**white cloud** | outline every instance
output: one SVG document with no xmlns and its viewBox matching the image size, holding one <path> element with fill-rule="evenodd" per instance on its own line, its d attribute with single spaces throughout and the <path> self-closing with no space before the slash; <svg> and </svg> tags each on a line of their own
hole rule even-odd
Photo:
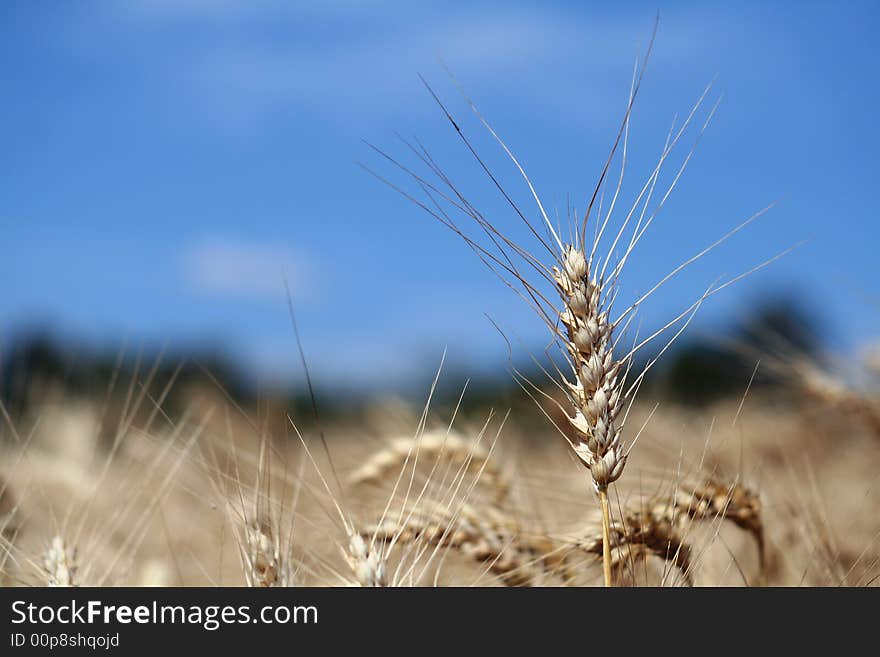
<svg viewBox="0 0 880 657">
<path fill-rule="evenodd" d="M 315 281 L 314 270 L 308 258 L 291 250 L 273 245 L 247 243 L 222 239 L 211 239 L 193 245 L 184 252 L 182 262 L 186 282 L 199 292 L 221 296 L 257 299 L 269 299 L 275 301 L 283 299 L 285 279 L 289 285 L 292 293 L 300 300 L 312 296 Z"/>
</svg>

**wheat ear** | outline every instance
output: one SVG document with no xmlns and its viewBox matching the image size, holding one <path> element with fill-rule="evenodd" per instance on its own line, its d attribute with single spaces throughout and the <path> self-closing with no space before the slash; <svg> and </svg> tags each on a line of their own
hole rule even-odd
<svg viewBox="0 0 880 657">
<path fill-rule="evenodd" d="M 291 569 L 282 543 L 277 537 L 277 532 L 273 532 L 271 521 L 253 519 L 243 527 L 244 541 L 241 547 L 246 567 L 245 574 L 249 586 L 256 587 L 288 587 L 294 585 L 294 573 Z"/>
<path fill-rule="evenodd" d="M 582 533 L 579 540 L 562 539 L 562 546 L 575 547 L 590 554 L 604 556 L 605 532 L 609 532 L 612 571 L 619 571 L 638 555 L 654 555 L 674 565 L 682 574 L 686 584 L 693 584 L 692 572 L 693 566 L 692 549 L 685 539 L 690 523 L 696 521 L 727 521 L 753 535 L 758 550 L 761 583 L 765 582 L 767 575 L 763 524 L 760 497 L 742 484 L 729 484 L 711 476 L 697 481 L 679 483 L 671 496 L 658 497 L 647 501 L 638 509 L 624 509 L 620 522 L 613 522 L 607 530 L 592 528 Z"/>
<path fill-rule="evenodd" d="M 620 520 L 613 523 L 607 531 L 603 526 L 601 533 L 593 529 L 585 532 L 575 546 L 583 551 L 593 555 L 603 555 L 603 571 L 606 566 L 605 559 L 606 530 L 610 535 L 610 566 L 613 571 L 621 571 L 628 565 L 633 563 L 635 557 L 653 555 L 675 566 L 681 572 L 686 584 L 692 585 L 692 550 L 680 533 L 673 506 L 667 503 L 647 504 L 640 509 L 624 511 Z"/>
<path fill-rule="evenodd" d="M 676 489 L 673 503 L 679 519 L 707 520 L 718 519 L 726 520 L 751 534 L 758 550 L 760 577 L 762 585 L 767 580 L 767 563 L 762 506 L 759 495 L 742 484 L 736 483 L 730 484 L 713 477 L 707 477 L 694 484 L 681 483 Z"/>
<path fill-rule="evenodd" d="M 349 485 L 355 485 L 384 483 L 387 473 L 398 470 L 405 465 L 412 456 L 414 447 L 418 450 L 419 458 L 426 461 L 447 462 L 452 466 L 464 466 L 467 470 L 480 473 L 479 483 L 490 489 L 495 503 L 500 504 L 507 498 L 511 487 L 510 482 L 503 471 L 492 461 L 490 451 L 478 443 L 453 432 L 443 430 L 424 432 L 416 442 L 411 438 L 401 438 L 390 441 L 385 448 L 375 453 L 349 477 Z"/>
<path fill-rule="evenodd" d="M 594 487 L 600 498 L 602 517 L 603 571 L 606 586 L 612 586 L 611 525 L 607 492 L 608 486 L 622 475 L 626 461 L 617 420 L 625 400 L 624 377 L 620 376 L 623 363 L 613 355 L 613 327 L 608 320 L 608 312 L 602 304 L 608 298 L 600 281 L 592 277 L 590 264 L 583 250 L 570 245 L 566 249 L 560 266 L 553 269 L 554 278 L 564 306 L 559 316 L 567 334 L 566 347 L 575 378 L 574 383 L 566 382 L 575 413 L 568 418 L 575 432 L 572 448 L 577 456 L 590 471 Z"/>
<path fill-rule="evenodd" d="M 77 570 L 76 559 L 76 549 L 68 547 L 60 536 L 54 536 L 43 556 L 43 566 L 45 571 L 46 585 L 50 587 L 72 587 L 77 586 L 76 579 Z"/>
<path fill-rule="evenodd" d="M 523 539 L 516 521 L 503 511 L 491 506 L 474 507 L 465 503 L 455 510 L 444 504 L 425 501 L 420 508 L 412 512 L 388 514 L 381 522 L 365 529 L 361 535 L 378 543 L 394 543 L 401 545 L 420 543 L 424 545 L 458 550 L 476 561 L 486 564 L 487 570 L 499 576 L 504 583 L 510 586 L 532 586 L 541 575 L 540 564 L 544 556 L 553 550 L 539 541 L 528 541 Z"/>
<path fill-rule="evenodd" d="M 609 317 L 624 267 L 688 165 L 697 143 L 683 160 L 661 199 L 650 209 L 663 165 L 696 115 L 712 85 L 708 85 L 680 127 L 670 129 L 661 156 L 617 230 L 607 231 L 623 183 L 631 112 L 656 35 L 656 25 L 643 60 L 634 69 L 627 110 L 581 222 L 576 222 L 570 239 L 563 243 L 522 165 L 466 95 L 467 103 L 519 172 L 537 206 L 547 235 L 546 240 L 504 189 L 452 115 L 426 81 L 425 86 L 483 171 L 556 264 L 549 270 L 542 258 L 536 257 L 497 230 L 460 192 L 420 143 L 417 147 L 404 141 L 439 182 L 430 181 L 379 149 L 374 149 L 413 180 L 428 199 L 424 202 L 378 174 L 373 174 L 459 235 L 493 273 L 525 301 L 551 330 L 555 344 L 561 347 L 573 370 L 573 382 L 561 373 L 544 372 L 565 392 L 572 407 L 565 410 L 574 431 L 574 438 L 566 435 L 576 455 L 589 470 L 602 508 L 604 583 L 612 586 L 611 521 L 607 487 L 622 475 L 626 460 L 620 433 L 624 420 L 619 413 L 631 401 L 648 370 L 686 327 L 704 300 L 772 262 L 785 252 L 740 275 L 712 287 L 682 313 L 628 351 L 615 353 L 615 340 L 626 331 L 642 304 L 671 279 L 767 211 L 757 213 L 704 249 L 678 265 L 612 321 Z M 681 327 L 629 386 L 624 382 L 635 353 L 675 326 Z M 618 147 L 622 147 L 620 174 L 609 208 L 603 214 L 602 195 Z M 471 218 L 488 241 L 483 245 L 460 230 L 453 216 L 459 214 Z M 564 302 L 561 309 L 525 278 L 533 273 L 555 288 Z M 518 380 L 528 394 L 548 395 L 517 371 Z M 594 210 L 597 221 L 592 245 L 587 245 L 586 228 Z M 713 107 L 698 134 L 702 135 L 715 112 Z M 596 254 L 600 247 L 606 256 Z"/>
<path fill-rule="evenodd" d="M 363 587 L 383 587 L 387 586 L 385 559 L 381 549 L 371 544 L 369 537 L 366 541 L 363 535 L 358 533 L 352 533 L 349 538 L 348 548 L 343 555 L 352 571 L 358 584 Z"/>
</svg>

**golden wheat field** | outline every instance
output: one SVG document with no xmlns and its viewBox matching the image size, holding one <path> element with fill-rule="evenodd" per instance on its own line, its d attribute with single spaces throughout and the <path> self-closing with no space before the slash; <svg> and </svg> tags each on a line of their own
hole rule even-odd
<svg viewBox="0 0 880 657">
<path fill-rule="evenodd" d="M 359 416 L 324 427 L 329 457 L 316 433 L 301 436 L 281 411 L 253 416 L 230 405 L 221 394 L 193 390 L 186 418 L 169 423 L 136 395 L 114 414 L 114 426 L 105 426 L 97 403 L 57 400 L 42 407 L 3 442 L 3 585 L 186 586 L 333 586 L 348 585 L 565 586 L 602 584 L 602 521 L 587 470 L 574 459 L 562 438 L 535 418 L 495 414 L 470 415 L 420 410 L 392 400 L 365 408 Z M 632 423 L 643 428 L 624 479 L 610 490 L 614 584 L 679 586 L 868 585 L 875 583 L 878 565 L 877 412 L 870 399 L 851 394 L 837 398 L 805 389 L 793 400 L 766 403 L 754 394 L 696 410 L 639 403 L 632 412 Z"/>
</svg>

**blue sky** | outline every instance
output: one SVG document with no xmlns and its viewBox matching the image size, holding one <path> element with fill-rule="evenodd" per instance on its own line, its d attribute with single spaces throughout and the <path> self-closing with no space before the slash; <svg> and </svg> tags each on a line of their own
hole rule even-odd
<svg viewBox="0 0 880 657">
<path fill-rule="evenodd" d="M 285 302 L 282 271 L 290 280 L 312 369 L 327 384 L 391 386 L 431 371 L 446 346 L 451 361 L 470 373 L 498 364 L 506 349 L 485 313 L 529 346 L 543 338 L 541 325 L 456 237 L 356 166 L 359 161 L 389 172 L 361 140 L 405 156 L 394 132 L 419 137 L 499 227 L 524 240 L 529 239 L 473 164 L 416 77 L 422 73 L 457 113 L 515 197 L 527 207 L 528 191 L 471 115 L 439 62 L 445 61 L 524 164 L 548 208 L 564 213 L 568 203 L 584 208 L 625 107 L 633 62 L 647 42 L 656 9 L 662 14 L 657 43 L 633 118 L 626 193 L 631 200 L 653 165 L 674 115 L 685 115 L 708 81 L 719 76 L 711 98 L 724 98 L 686 173 L 629 267 L 623 290 L 633 296 L 681 261 L 768 203 L 779 202 L 772 212 L 659 292 L 640 317 L 647 329 L 676 314 L 717 277 L 734 275 L 804 238 L 809 244 L 709 301 L 692 327 L 696 335 L 746 311 L 751 300 L 770 290 L 789 290 L 815 306 L 817 321 L 829 327 L 836 347 L 853 351 L 878 336 L 880 297 L 874 193 L 878 171 L 876 3 L 567 3 L 131 0 L 110 3 L 4 2 L 0 11 L 0 139 L 0 275 L 7 283 L 0 298 L 0 336 L 35 324 L 92 343 L 210 345 L 227 350 L 261 377 L 290 377 L 297 372 L 297 356 Z"/>
</svg>

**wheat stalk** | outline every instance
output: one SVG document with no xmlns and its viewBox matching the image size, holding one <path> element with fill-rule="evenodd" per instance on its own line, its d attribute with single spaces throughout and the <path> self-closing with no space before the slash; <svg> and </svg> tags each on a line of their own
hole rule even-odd
<svg viewBox="0 0 880 657">
<path fill-rule="evenodd" d="M 566 415 L 576 434 L 572 446 L 576 455 L 590 471 L 594 488 L 600 497 L 602 520 L 603 570 L 606 587 L 612 585 L 611 530 L 607 491 L 610 484 L 621 477 L 626 462 L 617 421 L 626 399 L 624 377 L 620 376 L 623 363 L 615 358 L 613 351 L 613 327 L 608 320 L 608 312 L 601 301 L 607 298 L 601 282 L 591 272 L 591 264 L 583 250 L 570 244 L 566 249 L 562 266 L 553 268 L 554 279 L 563 302 L 563 310 L 558 314 L 567 334 L 566 345 L 570 362 L 576 377 L 573 383 L 566 381 L 574 409 L 573 416 Z"/>
<path fill-rule="evenodd" d="M 457 135 L 504 200 L 540 244 L 540 255 L 547 251 L 554 264 L 531 253 L 501 232 L 467 199 L 421 143 L 403 142 L 431 173 L 423 176 L 377 147 L 370 146 L 415 183 L 425 198 L 417 197 L 377 173 L 367 170 L 462 238 L 486 266 L 531 307 L 551 331 L 554 344 L 561 349 L 573 371 L 573 378 L 557 370 L 555 374 L 545 371 L 571 402 L 565 412 L 575 434 L 573 439 L 561 429 L 579 459 L 588 468 L 600 503 L 603 522 L 603 569 L 606 585 L 612 585 L 611 522 L 607 488 L 622 476 L 629 448 L 625 452 L 620 437 L 626 417 L 620 418 L 622 408 L 630 406 L 647 372 L 685 329 L 703 302 L 714 294 L 765 267 L 795 248 L 791 247 L 739 275 L 711 286 L 679 315 L 629 349 L 618 349 L 621 334 L 626 332 L 643 303 L 670 280 L 764 214 L 771 206 L 759 211 L 668 272 L 612 320 L 609 316 L 619 290 L 618 282 L 629 259 L 673 191 L 691 159 L 698 141 L 714 116 L 717 103 L 710 110 L 692 146 L 663 192 L 658 184 L 664 165 L 693 121 L 711 89 L 709 83 L 680 126 L 672 125 L 657 163 L 616 229 L 609 227 L 623 185 L 631 115 L 658 29 L 656 21 L 644 58 L 635 64 L 626 112 L 581 220 L 573 219 L 570 238 L 564 243 L 524 168 L 471 100 L 461 92 L 480 122 L 504 152 L 527 187 L 541 220 L 537 226 L 504 188 L 457 121 L 431 87 L 422 80 Z M 675 327 L 679 327 L 630 385 L 625 381 L 635 353 Z M 620 153 L 620 173 L 606 210 L 602 206 L 610 169 Z M 486 240 L 484 244 L 465 233 L 456 222 L 457 214 L 472 220 Z M 514 369 L 518 381 L 530 396 L 552 397 Z M 545 283 L 553 286 L 563 303 L 561 308 L 546 297 Z M 591 244 L 587 237 L 587 225 L 596 223 Z M 536 285 L 528 280 L 536 276 L 540 279 Z"/>
<path fill-rule="evenodd" d="M 522 297 L 551 330 L 554 340 L 561 348 L 573 372 L 573 381 L 563 374 L 550 377 L 563 389 L 571 405 L 565 414 L 576 435 L 569 442 L 577 457 L 588 468 L 600 502 L 603 521 L 603 571 L 606 585 L 611 586 L 611 524 L 607 487 L 621 477 L 627 460 L 622 446 L 620 414 L 634 388 L 625 388 L 626 369 L 639 345 L 623 355 L 615 354 L 615 328 L 625 329 L 643 300 L 700 254 L 674 271 L 612 322 L 608 316 L 616 295 L 618 279 L 626 261 L 664 201 L 646 218 L 646 211 L 663 164 L 705 96 L 705 92 L 675 136 L 671 132 L 659 162 L 617 232 L 604 259 L 596 251 L 608 225 L 622 183 L 631 110 L 644 72 L 644 63 L 635 70 L 626 115 L 581 224 L 574 226 L 572 240 L 564 244 L 551 222 L 529 177 L 506 145 L 470 101 L 471 108 L 517 168 L 539 210 L 549 239 L 545 240 L 500 185 L 438 97 L 428 88 L 452 125 L 497 188 L 556 263 L 550 267 L 496 230 L 459 192 L 424 149 L 412 149 L 450 191 L 444 191 L 385 154 L 381 154 L 413 178 L 430 199 L 430 206 L 404 193 L 409 198 L 463 238 L 487 266 Z M 624 146 L 621 174 L 611 205 L 602 219 L 600 206 L 593 247 L 587 247 L 586 226 L 620 141 Z M 490 240 L 493 248 L 486 248 L 464 235 L 440 204 L 441 200 L 473 219 Z M 520 272 L 515 257 L 553 286 L 563 301 L 560 309 Z M 616 263 L 610 262 L 619 244 L 626 249 Z M 664 331 L 687 315 L 688 310 L 659 331 Z M 623 237 L 628 228 L 633 229 L 630 238 Z M 675 184 L 674 180 L 663 200 Z M 678 173 L 687 165 L 687 158 Z"/>
</svg>

